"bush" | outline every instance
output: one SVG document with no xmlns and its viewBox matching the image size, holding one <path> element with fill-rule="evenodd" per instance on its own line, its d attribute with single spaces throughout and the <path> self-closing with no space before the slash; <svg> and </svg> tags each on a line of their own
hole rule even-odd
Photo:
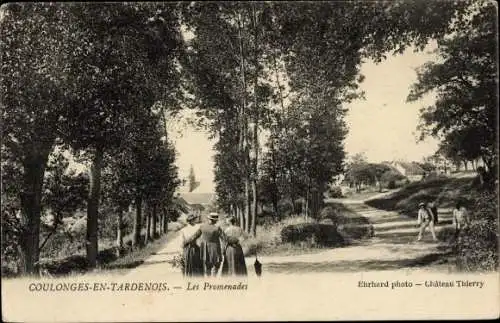
<svg viewBox="0 0 500 323">
<path fill-rule="evenodd" d="M 388 183 L 387 188 L 390 189 L 395 189 L 396 187 L 396 185 L 395 180 L 390 180 Z"/>
<path fill-rule="evenodd" d="M 479 196 L 475 204 L 472 215 L 472 223 L 468 230 L 461 232 L 457 242 L 457 267 L 462 270 L 468 271 L 481 270 L 494 270 L 498 269 L 498 224 L 497 219 L 498 213 L 498 191 L 494 192 L 484 191 Z"/>
<path fill-rule="evenodd" d="M 339 198 L 343 197 L 342 191 L 341 187 L 337 186 L 333 186 L 335 187 L 331 187 L 328 191 L 328 196 L 331 198 Z"/>
<path fill-rule="evenodd" d="M 320 211 L 319 218 L 321 221 L 326 220 L 331 220 L 332 224 L 335 225 L 336 225 L 338 221 L 338 217 L 337 212 L 332 206 L 326 206 Z"/>
<path fill-rule="evenodd" d="M 304 208 L 306 203 L 304 198 L 298 198 L 300 199 L 296 199 L 293 204 L 296 211 L 296 213 L 300 213 Z"/>
<path fill-rule="evenodd" d="M 293 205 L 290 201 L 286 200 L 280 200 L 278 204 L 278 211 L 281 216 L 282 217 L 286 217 L 292 214 L 293 212 Z"/>
<path fill-rule="evenodd" d="M 338 233 L 335 225 L 316 223 L 300 223 L 302 224 L 289 225 L 283 228 L 280 234 L 282 242 L 287 243 L 294 243 L 310 241 L 313 246 L 336 246 L 344 244 L 344 238 Z"/>
<path fill-rule="evenodd" d="M 349 239 L 363 239 L 372 238 L 374 235 L 374 229 L 373 225 L 369 224 L 343 224 L 345 225 L 340 225 L 338 228 L 339 233 L 340 233 L 345 237 Z"/>
<path fill-rule="evenodd" d="M 86 257 L 81 255 L 75 255 L 63 259 L 49 260 L 41 260 L 39 263 L 40 272 L 43 274 L 56 275 L 56 276 L 63 275 L 67 275 L 76 272 L 84 273 L 83 272 L 87 271 L 88 263 Z"/>
</svg>

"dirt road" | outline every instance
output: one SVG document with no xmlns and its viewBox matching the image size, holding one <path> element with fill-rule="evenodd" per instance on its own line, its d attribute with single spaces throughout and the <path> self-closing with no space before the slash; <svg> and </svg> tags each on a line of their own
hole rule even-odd
<svg viewBox="0 0 500 323">
<path fill-rule="evenodd" d="M 415 219 L 392 212 L 383 211 L 368 206 L 361 201 L 355 201 L 343 200 L 344 205 L 350 209 L 367 218 L 374 225 L 374 236 L 370 239 L 342 248 L 326 249 L 317 253 L 288 256 L 262 256 L 258 259 L 263 265 L 264 272 L 284 274 L 315 272 L 356 272 L 386 270 L 410 270 L 414 269 L 438 271 L 448 271 L 447 257 L 445 257 L 445 246 L 443 242 L 434 243 L 428 230 L 422 242 L 416 242 L 418 231 Z M 137 279 L 153 276 L 153 271 L 161 275 L 180 275 L 179 271 L 171 266 L 167 261 L 172 258 L 172 246 L 167 246 L 148 259 L 143 264 L 129 273 L 128 277 Z M 440 230 L 451 222 L 451 216 L 447 210 L 440 210 L 440 225 L 436 230 Z M 255 275 L 253 269 L 254 257 L 248 257 L 247 262 L 251 275 Z"/>
</svg>

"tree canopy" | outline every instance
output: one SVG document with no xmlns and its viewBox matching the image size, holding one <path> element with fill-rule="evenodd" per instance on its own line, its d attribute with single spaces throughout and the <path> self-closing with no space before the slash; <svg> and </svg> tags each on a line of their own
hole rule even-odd
<svg viewBox="0 0 500 323">
<path fill-rule="evenodd" d="M 438 47 L 435 52 L 441 60 L 434 62 L 428 62 L 419 69 L 417 81 L 414 85 L 408 97 L 408 101 L 414 101 L 431 92 L 435 92 L 438 97 L 434 105 L 422 108 L 420 129 L 423 138 L 429 135 L 442 139 L 441 149 L 447 157 L 452 159 L 473 160 L 481 156 L 488 168 L 492 170 L 496 167 L 498 152 L 496 145 L 497 135 L 496 115 L 498 106 L 498 97 L 496 93 L 498 85 L 497 63 L 497 7 L 491 1 L 479 1 L 468 7 L 467 16 L 452 23 L 452 32 L 445 37 L 438 40 Z"/>
</svg>

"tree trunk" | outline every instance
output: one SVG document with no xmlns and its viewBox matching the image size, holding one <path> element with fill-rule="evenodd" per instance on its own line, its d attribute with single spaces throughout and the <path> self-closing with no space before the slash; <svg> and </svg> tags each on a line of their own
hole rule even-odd
<svg viewBox="0 0 500 323">
<path fill-rule="evenodd" d="M 275 198 L 274 197 L 272 202 L 273 206 L 273 209 L 275 216 L 278 221 L 280 220 L 280 216 L 278 206 L 278 200 Z"/>
<path fill-rule="evenodd" d="M 151 235 L 152 239 L 156 239 L 158 237 L 157 230 L 157 211 L 156 204 L 153 204 L 152 207 L 152 233 Z"/>
<path fill-rule="evenodd" d="M 39 252 L 40 219 L 41 213 L 41 205 L 43 181 L 46 165 L 49 153 L 47 149 L 47 152 L 35 157 L 26 159 L 23 164 L 24 171 L 23 186 L 23 191 L 21 194 L 21 204 L 22 208 L 21 217 L 21 221 L 22 227 L 20 240 L 21 262 L 21 270 L 23 274 L 30 275 L 36 274 L 38 270 Z"/>
<path fill-rule="evenodd" d="M 250 197 L 251 199 L 250 192 L 250 181 L 247 175 L 244 181 L 245 193 L 244 218 L 245 216 L 245 232 L 250 233 L 251 217 L 251 202 Z"/>
<path fill-rule="evenodd" d="M 134 248 L 142 246 L 142 240 L 141 236 L 142 226 L 142 196 L 138 195 L 137 195 L 135 200 L 136 212 L 134 219 L 134 225 L 133 238 L 132 243 Z"/>
<path fill-rule="evenodd" d="M 239 221 L 240 226 L 243 230 L 245 227 L 245 223 L 244 214 L 243 214 L 241 205 L 238 205 L 237 210 Z"/>
<path fill-rule="evenodd" d="M 151 209 L 149 203 L 147 203 L 145 214 L 146 216 L 146 229 L 145 244 L 149 243 L 151 239 Z"/>
<path fill-rule="evenodd" d="M 258 92 L 257 94 L 258 84 L 258 51 L 259 41 L 257 25 L 257 19 L 255 7 L 255 3 L 252 3 L 252 24 L 254 35 L 254 64 L 255 70 L 253 91 L 254 103 L 253 110 L 254 122 L 252 135 L 252 146 L 254 154 L 254 157 L 252 173 L 252 208 L 251 231 L 253 236 L 256 237 L 256 223 L 258 211 L 258 188 L 257 184 L 258 174 L 258 160 L 259 144 L 258 137 L 259 115 Z"/>
<path fill-rule="evenodd" d="M 117 246 L 117 252 L 118 256 L 120 256 L 122 252 L 123 248 L 123 210 L 120 208 L 117 213 L 117 238 L 116 242 Z"/>
<path fill-rule="evenodd" d="M 253 236 L 256 237 L 256 223 L 258 211 L 258 186 L 257 182 L 258 174 L 258 151 L 259 147 L 258 136 L 258 117 L 256 114 L 255 119 L 253 135 L 253 141 L 254 157 L 252 175 L 252 180 L 251 184 L 252 188 L 252 203 L 251 222 L 251 226 L 250 228 Z"/>
<path fill-rule="evenodd" d="M 250 197 L 249 192 L 250 188 L 249 169 L 248 133 L 246 104 L 246 92 L 247 88 L 246 79 L 245 58 L 245 54 L 243 46 L 243 38 L 242 31 L 244 28 L 244 23 L 242 20 L 241 13 L 238 13 L 238 31 L 240 54 L 240 67 L 242 86 L 242 92 L 241 99 L 242 103 L 240 117 L 240 127 L 242 131 L 243 140 L 242 144 L 243 160 L 244 188 L 244 212 L 245 224 L 244 228 L 247 233 L 250 232 Z"/>
<path fill-rule="evenodd" d="M 257 184 L 255 179 L 253 179 L 252 182 L 252 202 L 251 227 L 251 231 L 254 238 L 256 235 L 256 223 L 258 210 L 257 195 Z"/>
<path fill-rule="evenodd" d="M 293 187 L 293 183 L 291 186 L 292 193 L 290 195 L 292 207 L 292 211 L 294 215 L 297 214 L 296 204 L 295 202 L 296 198 Z"/>
<path fill-rule="evenodd" d="M 159 229 L 158 231 L 160 236 L 165 232 L 163 231 L 164 225 L 164 214 L 162 211 L 160 215 L 159 213 Z"/>
<path fill-rule="evenodd" d="M 87 212 L 87 224 L 86 245 L 87 259 L 89 268 L 95 268 L 97 264 L 98 246 L 98 213 L 99 205 L 101 173 L 103 158 L 103 147 L 97 147 L 91 167 L 90 172 L 90 185 Z"/>
<path fill-rule="evenodd" d="M 167 234 L 168 232 L 168 220 L 169 222 L 168 211 L 165 209 L 164 208 L 163 215 L 163 220 L 164 218 L 162 229 L 164 234 Z"/>
<path fill-rule="evenodd" d="M 306 192 L 305 205 L 305 217 L 306 221 L 308 219 L 309 207 L 310 191 L 310 189 L 309 186 Z"/>
<path fill-rule="evenodd" d="M 319 218 L 320 200 L 321 196 L 320 195 L 320 191 L 315 187 L 311 193 L 312 200 L 311 211 L 311 216 L 313 219 L 317 219 Z"/>
</svg>

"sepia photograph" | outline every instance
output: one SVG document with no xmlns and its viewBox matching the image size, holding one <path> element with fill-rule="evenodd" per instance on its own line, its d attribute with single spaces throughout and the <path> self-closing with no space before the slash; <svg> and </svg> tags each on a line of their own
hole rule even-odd
<svg viewBox="0 0 500 323">
<path fill-rule="evenodd" d="M 498 4 L 488 0 L 356 0 L 338 1 L 7 2 L 0 7 L 1 202 L 1 266 L 2 320 L 6 322 L 131 322 L 446 319 L 494 319 L 500 316 L 498 173 Z"/>
</svg>

